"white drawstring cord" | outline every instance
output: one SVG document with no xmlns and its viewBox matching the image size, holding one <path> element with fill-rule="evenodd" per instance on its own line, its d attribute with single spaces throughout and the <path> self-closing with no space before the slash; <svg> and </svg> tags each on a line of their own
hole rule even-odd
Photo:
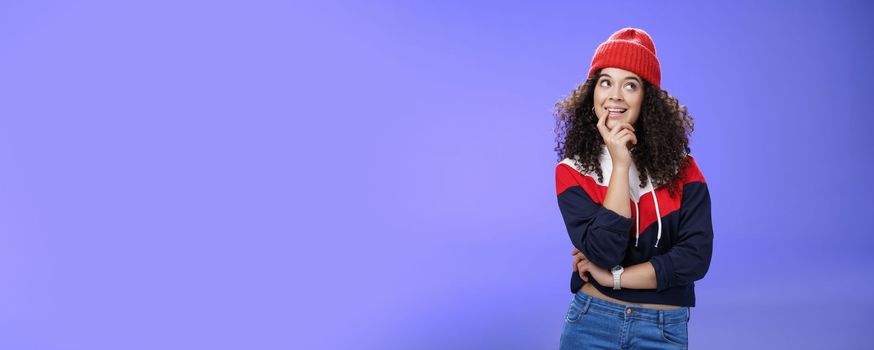
<svg viewBox="0 0 874 350">
<path fill-rule="evenodd" d="M 635 247 L 637 247 L 639 238 L 640 230 L 639 224 L 640 218 L 639 208 L 637 202 L 633 200 L 633 193 L 631 194 L 632 198 L 632 201 L 635 207 L 635 213 L 632 213 L 635 215 L 636 219 L 636 223 L 635 228 L 636 226 L 636 232 Z"/>
<path fill-rule="evenodd" d="M 654 247 L 658 247 L 658 243 L 660 239 L 662 230 L 662 226 L 660 213 L 659 206 L 656 194 L 655 193 L 655 187 L 653 183 L 652 184 L 652 180 L 648 175 L 648 179 L 652 188 L 651 192 L 655 205 L 656 215 L 658 222 L 658 229 L 657 240 Z"/>
</svg>

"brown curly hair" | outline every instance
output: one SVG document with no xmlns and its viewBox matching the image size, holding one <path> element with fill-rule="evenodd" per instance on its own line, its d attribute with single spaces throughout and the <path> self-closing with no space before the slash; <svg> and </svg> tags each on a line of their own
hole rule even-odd
<svg viewBox="0 0 874 350">
<path fill-rule="evenodd" d="M 680 168 L 686 164 L 685 157 L 690 153 L 689 137 L 694 128 L 693 121 L 685 106 L 665 91 L 643 80 L 644 97 L 640 114 L 634 126 L 638 142 L 631 151 L 632 159 L 639 171 L 640 188 L 646 187 L 647 175 L 651 176 L 654 188 L 667 184 L 672 184 L 669 188 L 670 195 L 674 196 L 680 188 L 676 186 L 682 181 Z M 554 114 L 556 121 L 556 150 L 559 162 L 566 158 L 575 159 L 576 168 L 586 172 L 596 172 L 599 182 L 604 181 L 599 159 L 604 142 L 596 126 L 597 118 L 593 111 L 593 93 L 600 70 L 573 90 L 570 96 L 556 102 Z"/>
</svg>

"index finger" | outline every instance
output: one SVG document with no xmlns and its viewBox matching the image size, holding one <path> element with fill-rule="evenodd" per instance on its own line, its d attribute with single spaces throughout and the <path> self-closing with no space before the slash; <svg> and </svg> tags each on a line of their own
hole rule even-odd
<svg viewBox="0 0 874 350">
<path fill-rule="evenodd" d="M 575 254 L 580 252 L 578 248 L 575 247 L 571 252 L 571 255 L 577 255 Z"/>
<path fill-rule="evenodd" d="M 603 134 L 609 133 L 610 130 L 607 128 L 606 124 L 607 114 L 602 114 L 602 116 L 598 117 L 598 120 L 596 126 L 599 130 Z M 597 117 L 597 112 L 596 115 Z"/>
</svg>

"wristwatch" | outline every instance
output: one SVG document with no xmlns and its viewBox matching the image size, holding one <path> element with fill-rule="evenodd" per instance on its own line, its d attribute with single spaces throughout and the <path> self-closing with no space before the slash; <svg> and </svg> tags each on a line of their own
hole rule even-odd
<svg viewBox="0 0 874 350">
<path fill-rule="evenodd" d="M 616 290 L 620 290 L 620 277 L 624 270 L 624 269 L 621 265 L 617 265 L 610 269 L 613 275 L 614 284 L 613 289 Z"/>
</svg>

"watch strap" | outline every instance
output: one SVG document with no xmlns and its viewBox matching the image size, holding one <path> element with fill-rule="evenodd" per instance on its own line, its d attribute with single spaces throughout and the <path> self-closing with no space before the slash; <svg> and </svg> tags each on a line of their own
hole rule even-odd
<svg viewBox="0 0 874 350">
<path fill-rule="evenodd" d="M 621 290 L 620 283 L 620 278 L 622 271 L 623 273 L 622 269 L 618 269 L 618 270 L 614 267 L 615 268 L 611 271 L 613 275 L 613 289 L 616 290 Z"/>
</svg>

